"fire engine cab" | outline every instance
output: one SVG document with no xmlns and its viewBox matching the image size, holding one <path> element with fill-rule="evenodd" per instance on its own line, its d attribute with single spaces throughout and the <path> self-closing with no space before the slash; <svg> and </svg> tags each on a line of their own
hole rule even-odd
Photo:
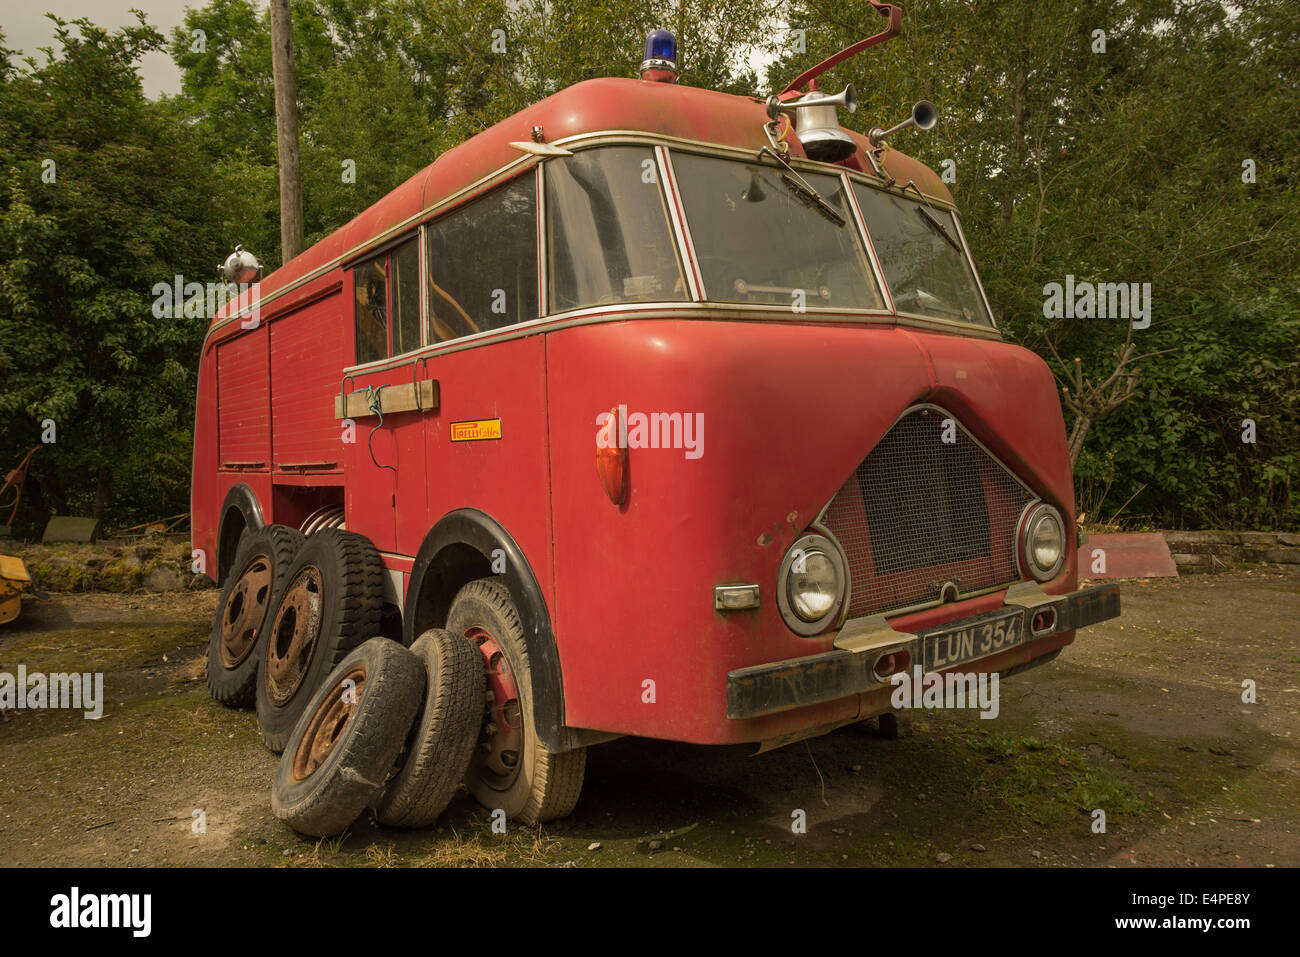
<svg viewBox="0 0 1300 957">
<path fill-rule="evenodd" d="M 1062 413 L 1047 365 L 1000 335 L 949 191 L 934 171 L 892 146 L 900 131 L 934 125 L 936 110 L 924 100 L 900 126 L 862 135 L 841 126 L 837 115 L 857 107 L 852 86 L 833 96 L 815 88 L 820 71 L 898 31 L 898 8 L 877 3 L 890 28 L 821 64 L 766 100 L 678 85 L 673 36 L 653 32 L 639 78 L 596 78 L 560 91 L 452 149 L 214 318 L 201 355 L 192 494 L 194 541 L 223 590 L 208 656 L 213 695 L 231 704 L 256 702 L 264 739 L 278 751 L 311 719 L 307 701 L 354 645 L 381 634 L 408 647 L 432 629 L 477 652 L 464 782 L 482 803 L 528 823 L 567 815 L 579 797 L 587 747 L 621 735 L 769 748 L 889 713 L 893 676 L 924 672 L 1013 672 L 1053 658 L 1080 628 L 1120 613 L 1114 585 L 1078 590 L 1074 496 Z M 302 775 L 328 754 L 331 740 L 310 739 Z"/>
</svg>

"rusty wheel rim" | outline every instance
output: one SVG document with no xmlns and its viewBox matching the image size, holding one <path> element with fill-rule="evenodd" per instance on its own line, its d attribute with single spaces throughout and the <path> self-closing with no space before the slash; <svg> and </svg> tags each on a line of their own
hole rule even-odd
<svg viewBox="0 0 1300 957">
<path fill-rule="evenodd" d="M 507 791 L 518 778 L 525 740 L 521 701 L 515 676 L 509 661 L 497 640 L 486 629 L 476 626 L 466 631 L 466 636 L 477 644 L 485 662 L 487 692 L 485 696 L 485 712 L 476 749 L 471 764 L 471 773 L 495 790 Z"/>
<path fill-rule="evenodd" d="M 220 657 L 223 667 L 228 670 L 238 667 L 247 657 L 255 645 L 267 612 L 273 575 L 270 556 L 258 554 L 252 557 L 244 568 L 232 589 L 222 610 L 220 637 Z"/>
<path fill-rule="evenodd" d="M 267 645 L 267 687 L 272 702 L 277 706 L 283 706 L 298 692 L 313 660 L 320 633 L 323 598 L 323 582 L 320 570 L 314 565 L 307 565 L 298 572 L 286 591 L 277 611 Z"/>
<path fill-rule="evenodd" d="M 292 773 L 295 780 L 302 781 L 312 775 L 332 753 L 358 706 L 366 680 L 365 664 L 358 664 L 334 685 L 315 711 L 294 754 Z"/>
</svg>

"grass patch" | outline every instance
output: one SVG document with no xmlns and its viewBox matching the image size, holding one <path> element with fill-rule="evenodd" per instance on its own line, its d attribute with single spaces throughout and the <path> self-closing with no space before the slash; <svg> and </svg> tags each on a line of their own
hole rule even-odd
<svg viewBox="0 0 1300 957">
<path fill-rule="evenodd" d="M 26 665 L 28 672 L 113 672 L 150 663 L 161 663 L 161 656 L 184 648 L 203 647 L 208 639 L 205 627 L 195 624 L 175 624 L 164 626 L 148 624 L 118 624 L 112 628 L 82 628 L 35 635 L 0 648 L 0 669 L 14 673 L 20 663 Z"/>
<path fill-rule="evenodd" d="M 540 828 L 516 827 L 504 835 L 491 834 L 485 824 L 482 829 L 440 828 L 436 831 L 402 833 L 402 848 L 397 841 L 374 841 L 359 847 L 347 847 L 353 835 L 349 832 L 330 838 L 319 839 L 309 850 L 297 852 L 282 862 L 289 867 L 367 867 L 378 868 L 401 867 L 480 868 L 511 866 L 546 866 L 553 863 L 551 857 L 562 845 L 547 839 Z M 426 838 L 415 847 L 411 846 L 413 837 Z"/>
<path fill-rule="evenodd" d="M 1058 741 L 1045 741 L 1032 736 L 1016 736 L 976 729 L 962 729 L 960 733 L 970 749 L 992 767 L 971 781 L 972 795 L 1004 804 L 1038 824 L 1058 824 L 1075 815 L 1090 815 L 1094 809 L 1103 809 L 1109 818 L 1122 814 L 1139 814 L 1146 810 L 1145 804 L 1133 792 L 1129 785 L 1091 767 L 1080 753 Z"/>
</svg>

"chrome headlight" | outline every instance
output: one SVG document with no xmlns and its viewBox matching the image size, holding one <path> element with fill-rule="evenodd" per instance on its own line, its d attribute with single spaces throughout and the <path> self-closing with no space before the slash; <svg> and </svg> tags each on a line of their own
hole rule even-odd
<svg viewBox="0 0 1300 957">
<path fill-rule="evenodd" d="M 797 635 L 812 636 L 824 631 L 835 623 L 847 597 L 848 579 L 846 564 L 838 545 L 830 539 L 820 534 L 809 534 L 798 539 L 784 556 L 779 572 L 777 586 L 778 605 L 786 623 Z"/>
<path fill-rule="evenodd" d="M 1024 564 L 1037 581 L 1048 581 L 1058 574 L 1065 561 L 1066 534 L 1062 517 L 1055 508 L 1045 503 L 1039 502 L 1028 509 L 1022 524 L 1021 551 Z"/>
</svg>

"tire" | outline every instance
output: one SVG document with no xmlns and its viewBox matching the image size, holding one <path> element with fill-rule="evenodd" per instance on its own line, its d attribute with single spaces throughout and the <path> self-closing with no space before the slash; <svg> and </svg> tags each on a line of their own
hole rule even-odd
<svg viewBox="0 0 1300 957">
<path fill-rule="evenodd" d="M 393 766 L 419 710 L 425 680 L 422 659 L 398 643 L 385 638 L 373 638 L 347 654 L 311 697 L 287 742 L 272 786 L 272 807 L 276 816 L 304 835 L 322 837 L 341 833 L 356 820 L 384 783 L 385 776 Z"/>
<path fill-rule="evenodd" d="M 372 804 L 377 820 L 386 825 L 415 828 L 431 825 L 441 814 L 463 781 L 480 732 L 484 711 L 485 674 L 482 656 L 477 646 L 464 637 L 438 628 L 424 632 L 409 648 L 423 661 L 425 672 L 425 693 L 422 709 L 409 738 L 400 770 L 391 778 Z"/>
<path fill-rule="evenodd" d="M 463 586 L 452 603 L 446 630 L 471 639 L 479 648 L 487 669 L 487 689 L 493 700 L 487 703 L 477 745 L 465 779 L 472 796 L 490 810 L 504 810 L 506 817 L 530 825 L 565 817 L 573 810 L 580 796 L 585 771 L 586 755 L 584 747 L 560 754 L 548 752 L 536 733 L 532 705 L 534 694 L 529 658 L 518 613 L 505 585 L 497 579 L 480 579 Z"/>
<path fill-rule="evenodd" d="M 314 691 L 348 651 L 378 634 L 383 596 L 383 568 L 377 551 L 367 539 L 354 533 L 328 529 L 307 537 L 290 567 L 267 636 L 257 687 L 257 718 L 264 742 L 273 752 L 281 752 Z"/>
<path fill-rule="evenodd" d="M 207 683 L 211 697 L 230 707 L 248 706 L 255 702 L 257 678 L 273 611 L 293 560 L 303 541 L 303 536 L 297 531 L 281 525 L 272 525 L 244 535 L 219 599 L 210 632 L 207 654 Z"/>
</svg>

